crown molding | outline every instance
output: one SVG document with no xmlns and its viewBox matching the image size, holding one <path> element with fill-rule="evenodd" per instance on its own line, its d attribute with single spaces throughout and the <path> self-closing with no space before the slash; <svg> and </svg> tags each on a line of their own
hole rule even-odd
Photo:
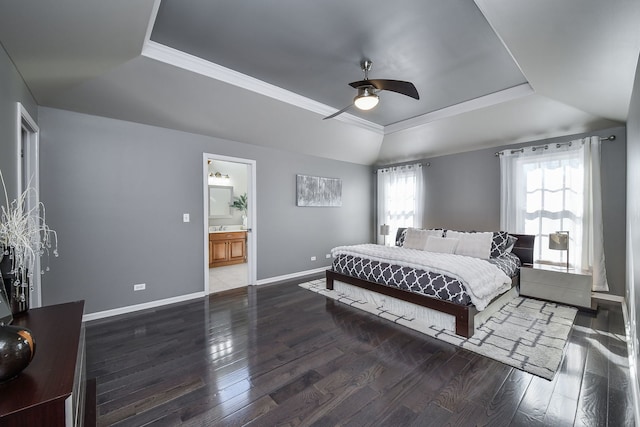
<svg viewBox="0 0 640 427">
<path fill-rule="evenodd" d="M 142 55 L 146 57 L 244 89 L 305 109 L 323 116 L 327 116 L 334 113 L 336 109 L 303 96 L 192 55 L 153 41 L 147 38 L 143 46 Z M 495 105 L 530 95 L 535 92 L 529 83 L 519 85 L 434 111 L 415 117 L 384 126 L 379 125 L 348 113 L 344 113 L 332 119 L 368 130 L 380 135 L 386 135 L 423 125 L 435 121 Z M 147 37 L 151 36 L 149 31 Z"/>
<path fill-rule="evenodd" d="M 151 35 L 153 30 L 159 9 L 161 0 L 155 0 L 152 6 L 150 18 L 148 22 L 144 40 L 143 45 L 143 49 L 146 44 L 150 42 Z"/>
<path fill-rule="evenodd" d="M 146 57 L 208 77 L 293 105 L 324 116 L 334 113 L 336 109 L 292 92 L 203 59 L 147 39 L 143 47 L 142 55 Z M 358 117 L 345 113 L 332 119 L 358 126 L 381 135 L 384 133 L 384 127 Z"/>
<path fill-rule="evenodd" d="M 496 92 L 454 105 L 437 110 L 409 119 L 385 126 L 384 131 L 385 135 L 420 126 L 435 121 L 495 105 L 513 100 L 534 94 L 535 92 L 528 82 L 520 85 Z"/>
</svg>

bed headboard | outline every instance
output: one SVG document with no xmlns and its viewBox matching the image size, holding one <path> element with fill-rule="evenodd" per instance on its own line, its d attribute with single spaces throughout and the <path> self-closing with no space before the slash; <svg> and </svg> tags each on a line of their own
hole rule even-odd
<svg viewBox="0 0 640 427">
<path fill-rule="evenodd" d="M 536 236 L 532 235 L 519 234 L 509 233 L 518 239 L 515 244 L 512 253 L 516 255 L 521 261 L 523 265 L 528 265 L 533 264 L 533 255 L 534 247 L 535 237 Z M 394 244 L 398 241 L 402 233 L 406 228 L 398 228 L 395 239 Z"/>
<path fill-rule="evenodd" d="M 521 261 L 523 265 L 528 265 L 533 264 L 533 257 L 534 249 L 535 235 L 515 234 L 509 233 L 518 239 L 515 244 L 512 253 L 516 255 Z"/>
</svg>

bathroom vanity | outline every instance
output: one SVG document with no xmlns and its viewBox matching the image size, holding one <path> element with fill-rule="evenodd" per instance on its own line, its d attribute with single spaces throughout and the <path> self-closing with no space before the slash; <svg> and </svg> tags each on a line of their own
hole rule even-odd
<svg viewBox="0 0 640 427">
<path fill-rule="evenodd" d="M 223 230 L 217 231 L 209 232 L 209 268 L 243 263 L 246 262 L 246 248 L 247 232 L 242 230 L 238 231 L 228 231 Z"/>
</svg>

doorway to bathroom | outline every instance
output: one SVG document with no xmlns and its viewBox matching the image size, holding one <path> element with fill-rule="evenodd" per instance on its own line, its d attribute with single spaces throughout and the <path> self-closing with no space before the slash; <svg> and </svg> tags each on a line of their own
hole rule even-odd
<svg viewBox="0 0 640 427">
<path fill-rule="evenodd" d="M 245 287 L 256 283 L 255 174 L 255 161 L 251 160 L 205 153 L 203 157 L 204 190 L 203 195 L 205 259 L 205 293 L 210 294 Z"/>
</svg>

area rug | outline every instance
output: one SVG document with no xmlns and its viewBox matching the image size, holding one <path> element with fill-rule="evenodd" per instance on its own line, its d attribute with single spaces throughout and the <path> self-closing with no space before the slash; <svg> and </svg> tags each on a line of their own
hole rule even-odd
<svg viewBox="0 0 640 427">
<path fill-rule="evenodd" d="M 461 337 L 450 331 L 421 323 L 416 319 L 407 318 L 390 312 L 367 301 L 358 301 L 337 291 L 326 289 L 323 279 L 298 284 L 301 287 L 370 313 L 463 348 L 549 380 L 553 378 L 562 360 L 568 337 L 577 313 L 575 308 L 523 297 L 516 297 L 508 302 L 481 325 L 477 326 L 475 335 L 470 338 Z"/>
</svg>

